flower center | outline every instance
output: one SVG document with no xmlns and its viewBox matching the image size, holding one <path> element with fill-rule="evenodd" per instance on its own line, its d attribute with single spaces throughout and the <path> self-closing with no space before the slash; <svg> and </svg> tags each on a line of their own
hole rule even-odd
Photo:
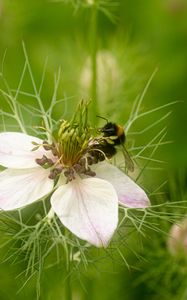
<svg viewBox="0 0 187 300">
<path fill-rule="evenodd" d="M 69 167 L 71 167 L 75 165 L 81 158 L 85 153 L 87 148 L 90 136 L 88 128 L 80 128 L 80 125 L 76 123 L 72 124 L 66 121 L 63 121 L 62 123 L 58 134 L 57 151 L 60 163 L 64 166 Z"/>
<path fill-rule="evenodd" d="M 48 144 L 45 140 L 43 143 L 43 148 L 47 151 L 51 151 L 55 159 L 48 158 L 47 155 L 43 155 L 43 157 L 35 161 L 41 166 L 45 168 L 50 168 L 50 173 L 49 178 L 56 179 L 62 172 L 69 182 L 77 177 L 77 173 L 80 177 L 82 175 L 93 176 L 97 175 L 91 170 L 90 166 L 100 161 L 105 159 L 105 155 L 100 146 L 98 142 L 93 142 L 96 140 L 93 135 L 93 130 L 87 123 L 87 106 L 81 102 L 76 112 L 70 122 L 63 120 L 60 126 L 57 137 L 55 139 L 54 143 Z"/>
</svg>

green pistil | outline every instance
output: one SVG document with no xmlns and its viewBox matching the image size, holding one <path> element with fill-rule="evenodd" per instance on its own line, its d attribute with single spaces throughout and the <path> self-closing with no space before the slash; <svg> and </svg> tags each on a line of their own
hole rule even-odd
<svg viewBox="0 0 187 300">
<path fill-rule="evenodd" d="M 61 163 L 65 166 L 72 166 L 78 162 L 78 161 L 84 154 L 86 150 L 88 145 L 89 137 L 87 131 L 87 129 L 82 128 L 81 132 L 79 126 L 79 125 L 75 123 L 75 124 L 68 123 L 67 121 L 63 121 L 60 128 L 58 138 L 58 156 L 60 160 Z"/>
<path fill-rule="evenodd" d="M 90 136 L 90 128 L 87 123 L 88 111 L 88 102 L 81 101 L 77 108 L 77 109 L 70 122 L 66 121 L 62 121 L 58 134 L 58 156 L 62 165 L 66 167 L 71 167 L 78 162 L 81 157 L 85 154 L 87 149 Z"/>
</svg>

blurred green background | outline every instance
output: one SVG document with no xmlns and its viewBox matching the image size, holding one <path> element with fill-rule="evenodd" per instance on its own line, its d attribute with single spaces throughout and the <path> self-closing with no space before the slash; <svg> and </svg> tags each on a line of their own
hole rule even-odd
<svg viewBox="0 0 187 300">
<path fill-rule="evenodd" d="M 175 200 L 185 200 L 183 196 L 186 190 L 187 144 L 187 44 L 187 0 L 159 0 L 155 1 L 143 0 L 137 1 L 133 0 L 109 1 L 99 1 L 101 5 L 98 11 L 97 36 L 96 35 L 98 67 L 97 72 L 97 94 L 99 114 L 116 122 L 124 124 L 127 122 L 134 100 L 142 92 L 152 73 L 158 68 L 143 101 L 142 110 L 146 111 L 155 107 L 174 101 L 180 101 L 171 107 L 173 113 L 164 122 L 168 127 L 167 140 L 174 142 L 160 148 L 157 158 L 168 162 L 164 165 L 165 175 L 153 174 L 154 183 L 147 176 L 148 187 L 156 186 L 162 176 L 169 178 L 180 175 L 179 184 L 174 186 L 175 194 Z M 22 46 L 22 40 L 25 44 L 35 79 L 38 86 L 42 75 L 45 59 L 48 58 L 44 88 L 42 92 L 45 107 L 48 108 L 53 92 L 54 74 L 61 65 L 62 75 L 58 92 L 59 98 L 65 99 L 61 106 L 57 106 L 54 112 L 54 118 L 68 118 L 80 99 L 91 99 L 92 95 L 90 81 L 91 75 L 89 58 L 93 51 L 93 13 L 92 0 L 76 1 L 53 1 L 35 0 L 31 1 L 19 0 L 0 0 L 0 65 L 6 52 L 3 67 L 3 73 L 12 89 L 16 89 L 24 66 L 24 56 Z M 80 282 L 76 274 L 74 281 L 75 299 L 81 299 L 80 294 L 85 299 L 139 299 L 148 299 L 187 299 L 184 284 L 178 293 L 173 293 L 172 280 L 165 280 L 162 286 L 154 284 L 156 278 L 163 277 L 170 263 L 176 263 L 167 259 L 168 265 L 159 271 L 153 262 L 158 261 L 162 266 L 168 254 L 162 251 L 163 237 L 152 235 L 152 239 L 159 239 L 155 246 L 157 250 L 152 257 L 148 256 L 154 249 L 145 246 L 146 257 L 144 262 L 127 253 L 127 260 L 135 267 L 130 270 L 119 260 L 101 260 L 99 266 L 91 268 L 87 271 L 82 270 Z M 34 283 L 30 282 L 17 296 L 14 292 L 20 288 L 22 281 L 19 277 L 14 280 L 20 270 L 8 263 L 0 268 L 0 299 L 4 300 L 15 299 L 36 299 Z M 54 267 L 50 272 L 46 269 L 42 283 L 42 293 L 41 299 L 61 299 L 62 271 L 60 267 Z M 133 131 L 141 130 L 149 124 L 163 116 L 163 111 L 134 125 Z M 144 144 L 153 137 L 154 131 L 150 130 L 145 135 L 137 137 L 139 145 Z M 22 90 L 32 94 L 31 80 L 27 75 L 24 80 Z M 23 105 L 31 104 L 35 107 L 35 102 L 23 94 L 18 98 Z M 151 269 L 158 274 L 144 280 L 139 280 L 139 276 Z M 25 116 L 29 126 L 34 126 L 36 121 L 29 117 Z M 8 110 L 2 96 L 0 102 L 1 109 Z M 138 236 L 135 245 L 137 251 L 141 251 Z M 186 280 L 184 271 L 183 277 L 179 271 L 178 280 Z M 182 192 L 177 192 L 181 185 Z M 4 124 L 0 124 L 2 130 Z"/>
</svg>

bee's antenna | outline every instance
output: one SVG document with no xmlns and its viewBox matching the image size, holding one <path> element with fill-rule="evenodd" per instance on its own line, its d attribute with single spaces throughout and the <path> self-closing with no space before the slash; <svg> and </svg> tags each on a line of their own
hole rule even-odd
<svg viewBox="0 0 187 300">
<path fill-rule="evenodd" d="M 107 119 L 104 117 L 97 115 L 96 117 L 100 118 L 104 120 L 108 123 L 108 119 Z"/>
</svg>

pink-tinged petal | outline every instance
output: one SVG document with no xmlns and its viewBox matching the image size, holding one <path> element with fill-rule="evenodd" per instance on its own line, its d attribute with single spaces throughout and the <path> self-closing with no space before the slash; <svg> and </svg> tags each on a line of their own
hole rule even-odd
<svg viewBox="0 0 187 300">
<path fill-rule="evenodd" d="M 0 165 L 1 165 L 8 168 L 22 169 L 29 168 L 38 167 L 38 165 L 35 161 L 36 158 L 42 158 L 44 154 L 48 156 L 51 155 L 51 151 L 46 151 L 42 146 L 37 149 L 38 150 L 32 151 L 32 150 L 35 146 L 32 142 L 42 145 L 42 140 L 38 138 L 22 133 L 16 132 L 2 132 L 4 133 L 0 133 Z"/>
<path fill-rule="evenodd" d="M 41 198 L 51 192 L 53 188 L 53 181 L 48 178 L 49 174 L 49 171 L 39 167 L 38 168 L 28 169 L 27 170 L 21 169 L 20 170 L 14 169 L 8 169 L 0 173 L 0 209 L 5 210 L 12 210 L 23 207 Z"/>
<path fill-rule="evenodd" d="M 64 225 L 66 227 L 73 233 L 80 238 L 98 247 L 106 247 L 108 244 L 117 226 L 118 218 L 118 200 L 117 195 L 112 185 L 107 181 L 96 178 L 91 178 L 81 179 L 77 178 L 71 182 L 58 188 L 52 196 L 51 199 L 51 203 L 52 207 Z"/>
<path fill-rule="evenodd" d="M 145 208 L 150 205 L 150 203 L 149 199 L 143 189 L 137 185 L 137 184 L 121 171 L 116 167 L 108 163 L 104 162 L 96 165 L 95 164 L 94 171 L 96 172 L 96 176 L 100 178 L 102 178 L 108 181 L 112 184 L 115 189 L 117 193 L 119 202 L 123 205 L 132 208 Z"/>
</svg>

